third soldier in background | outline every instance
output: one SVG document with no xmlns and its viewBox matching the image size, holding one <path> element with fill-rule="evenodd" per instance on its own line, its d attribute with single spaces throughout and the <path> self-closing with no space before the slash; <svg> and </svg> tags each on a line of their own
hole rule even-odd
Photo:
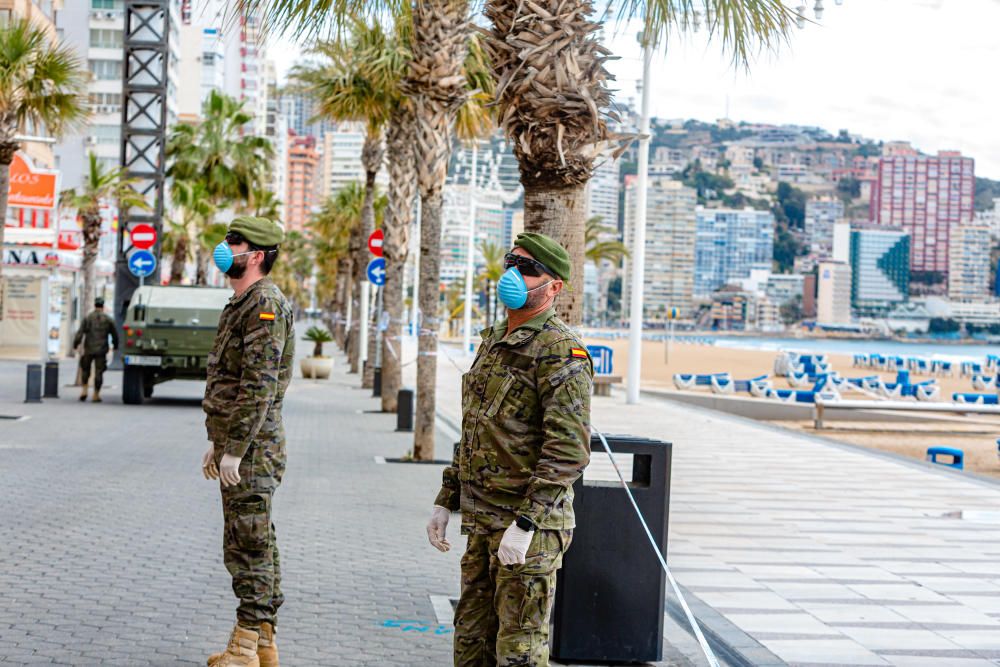
<svg viewBox="0 0 1000 667">
<path fill-rule="evenodd" d="M 459 666 L 544 666 L 549 664 L 549 620 L 555 589 L 556 573 L 569 546 L 575 524 L 572 487 L 588 463 L 590 454 L 590 399 L 593 381 L 593 363 L 579 338 L 555 314 L 552 303 L 570 277 L 570 258 L 564 248 L 543 234 L 521 233 L 504 262 L 505 273 L 496 286 L 509 318 L 482 332 L 483 340 L 470 371 L 462 377 L 462 436 L 452 464 L 443 472 L 443 482 L 427 530 L 431 544 L 442 551 L 449 550 L 446 529 L 451 511 L 462 510 L 462 532 L 469 537 L 462 561 L 461 596 L 455 612 L 454 665 Z"/>
<path fill-rule="evenodd" d="M 74 349 L 83 343 L 83 351 L 80 358 L 81 381 L 82 389 L 79 401 L 86 401 L 88 393 L 88 386 L 92 364 L 94 368 L 94 385 L 93 402 L 101 402 L 100 392 L 103 382 L 103 376 L 107 366 L 107 356 L 109 351 L 108 338 L 111 338 L 112 349 L 117 349 L 119 341 L 116 325 L 110 316 L 104 312 L 104 299 L 98 296 L 94 302 L 94 309 L 84 319 L 74 338 Z"/>
</svg>

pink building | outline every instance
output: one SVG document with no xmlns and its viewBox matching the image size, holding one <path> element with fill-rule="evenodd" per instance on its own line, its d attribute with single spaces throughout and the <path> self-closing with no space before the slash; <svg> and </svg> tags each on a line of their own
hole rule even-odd
<svg viewBox="0 0 1000 667">
<path fill-rule="evenodd" d="M 951 229 L 961 224 L 971 222 L 974 216 L 974 160 L 957 152 L 941 151 L 936 157 L 919 155 L 911 149 L 906 151 L 894 146 L 894 150 L 886 152 L 880 160 L 877 181 L 871 197 L 871 220 L 881 225 L 901 228 L 911 234 L 911 270 L 915 272 L 937 272 L 944 276 L 948 274 Z"/>
</svg>

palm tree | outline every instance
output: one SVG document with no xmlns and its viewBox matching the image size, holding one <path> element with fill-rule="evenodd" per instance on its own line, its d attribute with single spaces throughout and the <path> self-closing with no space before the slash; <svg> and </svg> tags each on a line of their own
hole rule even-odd
<svg viewBox="0 0 1000 667">
<path fill-rule="evenodd" d="M 606 281 L 601 279 L 601 271 L 607 262 L 616 265 L 620 265 L 621 260 L 629 254 L 625 245 L 617 239 L 617 232 L 615 228 L 602 224 L 602 216 L 594 216 L 586 220 L 584 242 L 586 259 L 593 263 L 598 272 L 598 304 L 606 304 Z M 604 308 L 599 306 L 597 310 L 604 312 Z"/>
<path fill-rule="evenodd" d="M 243 109 L 243 103 L 213 90 L 203 106 L 202 119 L 199 124 L 182 123 L 175 126 L 167 143 L 167 156 L 171 163 L 167 173 L 176 182 L 199 183 L 203 197 L 217 213 L 230 207 L 242 211 L 257 211 L 257 199 L 266 207 L 273 203 L 273 196 L 264 193 L 264 185 L 268 179 L 273 151 L 271 143 L 265 138 L 245 134 L 242 129 L 253 117 Z M 197 273 L 196 282 L 205 285 L 207 262 L 211 245 L 205 245 L 219 236 L 213 218 L 209 217 L 204 221 L 206 226 L 195 236 L 200 240 L 196 252 Z"/>
<path fill-rule="evenodd" d="M 493 289 L 503 273 L 503 260 L 505 253 L 505 249 L 497 243 L 487 240 L 480 243 L 479 249 L 485 263 L 483 271 L 480 276 L 486 298 L 486 325 L 491 327 L 495 319 L 496 301 Z"/>
<path fill-rule="evenodd" d="M 492 24 L 486 39 L 497 83 L 496 100 L 498 117 L 518 159 L 524 191 L 525 230 L 548 234 L 566 247 L 573 261 L 573 275 L 580 280 L 585 259 L 584 236 L 585 188 L 594 168 L 594 160 L 606 146 L 624 139 L 610 131 L 607 122 L 618 118 L 608 110 L 612 99 L 607 84 L 609 75 L 604 65 L 611 53 L 600 44 L 601 24 L 593 19 L 593 0 L 486 0 L 484 12 Z M 772 46 L 786 36 L 796 15 L 779 0 L 629 0 L 619 4 L 621 18 L 644 14 L 644 33 L 651 46 L 693 25 L 699 8 L 704 10 L 709 34 L 720 39 L 725 50 L 731 52 L 735 63 L 744 65 L 757 46 Z M 559 302 L 559 314 L 572 325 L 582 321 L 581 290 L 571 290 Z M 611 154 L 614 159 L 624 148 L 624 144 Z"/>
<path fill-rule="evenodd" d="M 379 25 L 371 25 L 357 19 L 353 24 L 350 41 L 322 41 L 314 49 L 314 54 L 322 57 L 323 63 L 296 68 L 291 75 L 299 82 L 300 89 L 316 100 L 320 115 L 334 120 L 359 122 L 365 124 L 365 138 L 361 158 L 365 174 L 365 198 L 363 203 L 359 238 L 362 244 L 375 229 L 373 208 L 376 177 L 384 156 L 383 133 L 398 95 L 398 74 L 395 78 L 378 75 L 377 60 L 392 58 L 396 49 Z M 368 346 L 368 358 L 372 360 L 364 370 L 362 387 L 371 387 L 374 369 L 374 327 L 369 327 L 369 341 L 359 341 L 355 335 L 349 356 L 353 373 L 358 370 L 362 343 Z M 355 270 L 355 291 L 358 296 L 366 286 L 365 263 L 357 262 Z"/>
<path fill-rule="evenodd" d="M 144 210 L 151 209 L 145 198 L 134 188 L 139 179 L 125 177 L 125 169 L 105 169 L 94 153 L 89 153 L 89 166 L 81 192 L 71 189 L 61 192 L 61 200 L 66 206 L 77 209 L 82 222 L 83 248 L 82 271 L 84 276 L 83 283 L 83 303 L 89 304 L 93 302 L 95 291 L 95 265 L 101 233 L 102 218 L 100 209 L 103 202 L 116 202 L 119 210 L 127 210 L 133 208 Z"/>
<path fill-rule="evenodd" d="M 7 214 L 10 179 L 10 166 L 21 143 L 16 136 L 25 132 L 48 132 L 55 136 L 84 121 L 87 116 L 83 93 L 85 88 L 85 72 L 80 62 L 68 47 L 51 44 L 49 34 L 25 20 L 10 20 L 0 28 L 0 246 L 3 246 L 4 226 Z M 0 280 L 0 297 L 2 297 L 2 280 Z"/>
<path fill-rule="evenodd" d="M 170 221 L 170 227 L 165 235 L 164 250 L 171 253 L 172 259 L 171 263 L 170 284 L 178 284 L 182 282 L 187 261 L 192 258 L 191 246 L 193 241 L 212 220 L 216 211 L 207 194 L 204 180 L 198 179 L 192 181 L 175 180 L 171 188 L 171 197 L 173 201 L 175 218 Z"/>
</svg>

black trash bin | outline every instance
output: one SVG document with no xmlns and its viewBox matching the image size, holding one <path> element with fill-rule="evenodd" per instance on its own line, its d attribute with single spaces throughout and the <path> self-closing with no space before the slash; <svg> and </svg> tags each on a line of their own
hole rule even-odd
<svg viewBox="0 0 1000 667">
<path fill-rule="evenodd" d="M 642 526 L 607 456 L 600 439 L 595 434 L 591 441 L 593 461 L 588 473 L 575 483 L 576 530 L 558 576 L 553 612 L 552 658 L 564 662 L 581 661 L 630 663 L 660 661 L 663 653 L 663 628 L 666 576 Z M 632 454 L 632 477 L 630 489 L 662 553 L 666 556 L 667 544 L 671 457 L 671 443 L 633 436 L 605 435 L 620 467 L 627 455 Z"/>
</svg>

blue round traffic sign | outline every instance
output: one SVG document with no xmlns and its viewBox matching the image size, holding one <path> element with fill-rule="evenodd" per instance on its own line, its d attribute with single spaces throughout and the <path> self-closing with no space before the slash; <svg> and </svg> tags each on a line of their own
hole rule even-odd
<svg viewBox="0 0 1000 667">
<path fill-rule="evenodd" d="M 130 255 L 128 262 L 128 266 L 130 271 L 134 276 L 142 278 L 150 276 L 156 268 L 156 258 L 151 252 L 144 250 L 138 250 Z"/>
<path fill-rule="evenodd" d="M 385 282 L 385 277 L 386 273 L 385 268 L 385 259 L 380 257 L 370 261 L 367 267 L 367 276 L 370 282 L 377 286 L 382 286 Z"/>
</svg>

